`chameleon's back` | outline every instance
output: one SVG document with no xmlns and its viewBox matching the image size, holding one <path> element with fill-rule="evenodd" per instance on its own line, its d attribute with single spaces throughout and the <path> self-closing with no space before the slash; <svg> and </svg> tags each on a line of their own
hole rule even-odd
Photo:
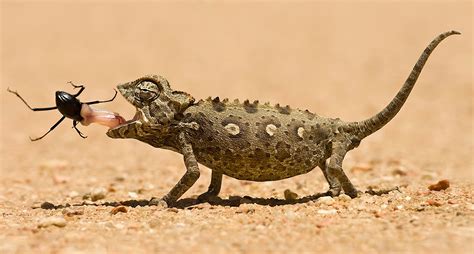
<svg viewBox="0 0 474 254">
<path fill-rule="evenodd" d="M 198 162 L 212 169 L 232 177 L 243 180 L 263 181 L 283 179 L 308 172 L 322 163 L 331 151 L 327 151 L 330 138 L 334 130 L 331 130 L 333 120 L 321 118 L 307 111 L 295 110 L 288 107 L 272 106 L 267 104 L 251 103 L 247 101 L 240 103 L 238 101 L 230 102 L 226 100 L 220 101 L 218 97 L 212 100 L 210 98 L 190 107 L 184 112 L 184 122 L 195 122 L 199 124 L 199 129 L 190 133 L 190 140 Z"/>
</svg>

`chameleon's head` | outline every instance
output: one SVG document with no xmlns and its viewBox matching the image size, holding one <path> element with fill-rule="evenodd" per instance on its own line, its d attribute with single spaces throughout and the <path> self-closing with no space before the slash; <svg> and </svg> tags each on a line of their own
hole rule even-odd
<svg viewBox="0 0 474 254">
<path fill-rule="evenodd" d="M 173 91 L 170 87 L 168 81 L 163 77 L 156 75 L 148 75 L 131 82 L 118 85 L 117 87 L 119 91 L 125 98 L 129 102 L 136 107 L 136 113 L 132 120 L 130 120 L 111 129 L 106 134 L 112 138 L 136 138 L 147 134 L 152 129 L 165 129 L 171 124 L 179 120 L 184 110 L 194 102 L 194 98 L 185 92 L 177 91 Z"/>
</svg>

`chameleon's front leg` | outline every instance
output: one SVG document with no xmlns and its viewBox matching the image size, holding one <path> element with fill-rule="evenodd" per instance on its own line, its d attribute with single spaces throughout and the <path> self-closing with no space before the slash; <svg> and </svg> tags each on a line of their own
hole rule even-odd
<svg viewBox="0 0 474 254">
<path fill-rule="evenodd" d="M 184 157 L 184 161 L 186 168 L 186 172 L 176 185 L 172 188 L 170 192 L 163 197 L 163 199 L 167 204 L 168 206 L 172 206 L 192 185 L 196 182 L 200 175 L 198 164 L 194 154 L 192 146 L 186 139 L 185 132 L 181 132 L 179 135 L 179 142 L 181 146 L 181 152 Z"/>
</svg>

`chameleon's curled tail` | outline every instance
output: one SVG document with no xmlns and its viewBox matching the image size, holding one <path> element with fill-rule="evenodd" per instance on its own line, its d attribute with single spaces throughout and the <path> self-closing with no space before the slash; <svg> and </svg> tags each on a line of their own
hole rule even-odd
<svg viewBox="0 0 474 254">
<path fill-rule="evenodd" d="M 426 47 L 413 68 L 409 76 L 402 87 L 391 102 L 381 111 L 372 117 L 363 121 L 348 123 L 345 127 L 346 130 L 355 132 L 358 138 L 362 139 L 378 130 L 388 123 L 400 110 L 407 99 L 418 78 L 425 63 L 432 52 L 440 42 L 449 36 L 460 33 L 456 31 L 449 31 L 439 35 Z"/>
</svg>

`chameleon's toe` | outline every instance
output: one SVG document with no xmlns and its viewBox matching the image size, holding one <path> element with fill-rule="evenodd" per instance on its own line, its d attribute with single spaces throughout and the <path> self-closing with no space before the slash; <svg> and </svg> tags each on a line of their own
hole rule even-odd
<svg viewBox="0 0 474 254">
<path fill-rule="evenodd" d="M 346 192 L 345 190 L 345 194 L 352 198 L 356 198 L 357 197 L 359 192 L 354 188 L 351 190 Z"/>
<path fill-rule="evenodd" d="M 198 199 L 197 197 L 198 202 L 203 203 L 207 202 L 213 204 L 211 203 L 216 203 L 222 200 L 222 199 L 218 197 L 218 196 L 213 193 L 209 192 L 205 192 L 198 196 Z"/>
</svg>

